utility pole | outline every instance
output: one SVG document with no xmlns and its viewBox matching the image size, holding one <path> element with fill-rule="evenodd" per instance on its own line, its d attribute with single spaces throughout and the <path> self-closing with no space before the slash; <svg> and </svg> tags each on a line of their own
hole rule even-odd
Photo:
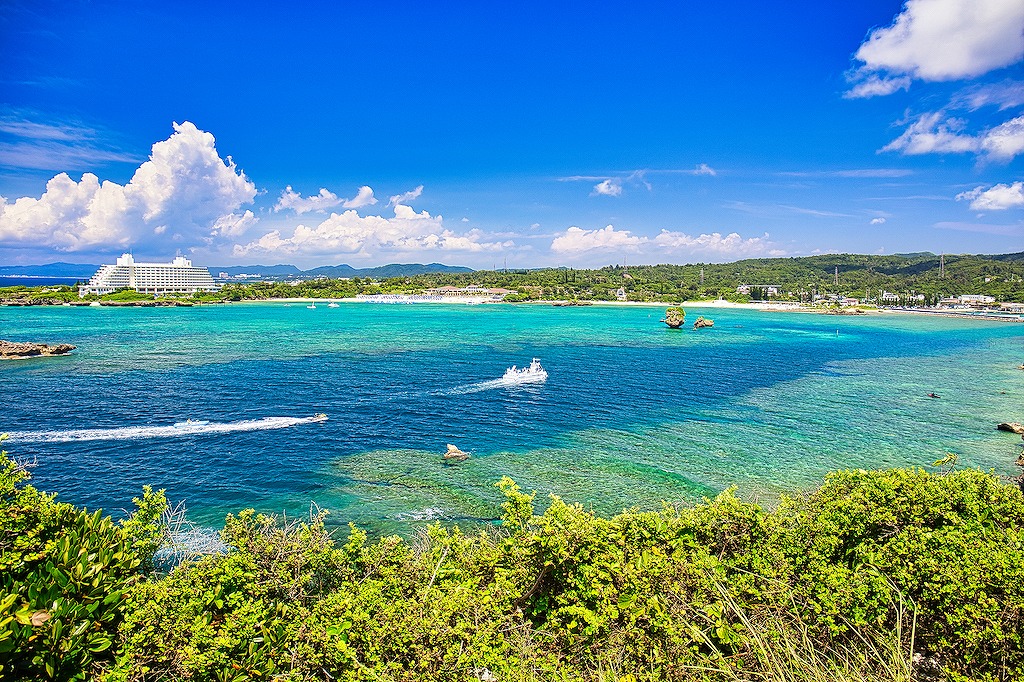
<svg viewBox="0 0 1024 682">
<path fill-rule="evenodd" d="M 838 280 L 838 266 L 835 267 L 834 278 L 834 284 L 838 286 L 839 281 Z"/>
</svg>

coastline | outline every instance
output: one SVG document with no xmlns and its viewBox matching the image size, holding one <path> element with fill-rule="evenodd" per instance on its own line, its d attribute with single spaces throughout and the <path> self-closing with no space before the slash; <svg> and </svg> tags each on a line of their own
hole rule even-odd
<svg viewBox="0 0 1024 682">
<path fill-rule="evenodd" d="M 725 309 L 808 314 L 830 314 L 838 316 L 872 316 L 892 314 L 914 315 L 1020 323 L 1024 322 L 1024 315 L 983 311 L 919 308 L 827 308 L 798 303 L 735 302 L 722 299 L 689 300 L 679 303 L 640 301 L 588 301 L 581 306 L 661 308 L 676 306 L 695 309 Z M 413 294 L 394 294 L 390 298 L 344 297 L 290 297 L 241 300 L 191 301 L 170 301 L 157 300 L 100 302 L 101 307 L 185 307 L 233 304 L 320 304 L 326 307 L 329 303 L 348 303 L 390 305 L 493 305 L 497 304 L 512 305 L 551 306 L 570 302 L 565 300 L 537 300 L 513 302 L 495 300 L 488 296 L 446 297 L 423 297 Z M 68 307 L 87 307 L 92 304 L 76 301 L 71 303 L 53 304 Z M 8 303 L 0 305 L 15 307 L 27 307 L 40 304 Z"/>
</svg>

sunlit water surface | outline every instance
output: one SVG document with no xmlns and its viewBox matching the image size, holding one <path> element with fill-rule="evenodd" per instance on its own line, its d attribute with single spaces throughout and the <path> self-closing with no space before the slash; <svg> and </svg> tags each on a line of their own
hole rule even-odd
<svg viewBox="0 0 1024 682">
<path fill-rule="evenodd" d="M 1024 419 L 1024 325 L 897 315 L 845 317 L 719 309 L 687 309 L 687 318 L 712 317 L 715 328 L 670 330 L 660 323 L 661 308 L 341 304 L 339 308 L 271 303 L 177 308 L 0 308 L 0 339 L 72 343 L 80 347 L 72 356 L 0 363 L 0 430 L 12 433 L 4 448 L 20 460 L 35 460 L 34 483 L 64 500 L 117 513 L 148 483 L 186 504 L 194 521 L 215 526 L 227 512 L 247 507 L 294 516 L 308 514 L 311 502 L 331 511 L 331 523 L 355 522 L 375 532 L 408 532 L 429 518 L 486 522 L 499 514 L 495 481 L 506 475 L 543 497 L 550 492 L 608 514 L 628 507 L 658 508 L 662 502 L 694 502 L 735 484 L 742 496 L 771 504 L 780 494 L 814 486 L 828 470 L 928 464 L 952 451 L 967 465 L 1013 475 L 1021 438 L 994 430 L 997 422 Z M 526 364 L 537 355 L 550 375 L 543 384 L 514 385 L 500 380 L 507 367 Z M 473 455 L 463 464 L 446 467 L 441 457 L 448 442 Z M 330 417 L 320 424 L 308 418 L 321 411 Z"/>
</svg>

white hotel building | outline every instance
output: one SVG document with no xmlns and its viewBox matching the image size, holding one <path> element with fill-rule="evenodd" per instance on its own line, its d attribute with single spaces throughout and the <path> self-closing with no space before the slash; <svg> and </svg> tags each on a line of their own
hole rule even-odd
<svg viewBox="0 0 1024 682">
<path fill-rule="evenodd" d="M 79 294 L 81 298 L 91 293 L 101 295 L 110 293 L 120 288 L 130 288 L 142 293 L 161 295 L 172 293 L 195 293 L 199 291 L 216 291 L 218 288 L 207 268 L 194 267 L 189 259 L 179 256 L 169 263 L 150 263 L 136 262 L 131 254 L 124 254 L 116 260 L 115 265 L 102 265 L 88 284 L 80 287 Z"/>
</svg>

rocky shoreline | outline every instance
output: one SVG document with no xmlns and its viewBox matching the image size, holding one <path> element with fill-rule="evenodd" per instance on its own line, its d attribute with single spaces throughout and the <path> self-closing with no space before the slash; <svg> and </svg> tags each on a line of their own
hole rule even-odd
<svg viewBox="0 0 1024 682">
<path fill-rule="evenodd" d="M 76 346 L 69 344 L 62 344 L 52 345 L 37 343 L 15 342 L 0 340 L 0 360 L 19 359 L 25 359 L 37 357 L 48 357 L 65 355 L 76 349 Z"/>
</svg>

